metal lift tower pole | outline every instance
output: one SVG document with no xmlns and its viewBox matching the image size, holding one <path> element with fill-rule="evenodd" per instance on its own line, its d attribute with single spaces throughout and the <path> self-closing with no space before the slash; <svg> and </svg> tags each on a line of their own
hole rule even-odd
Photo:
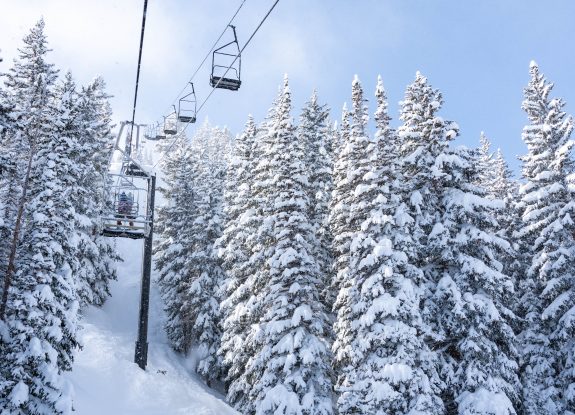
<svg viewBox="0 0 575 415">
<path fill-rule="evenodd" d="M 145 370 L 147 364 L 148 344 L 147 340 L 148 328 L 149 303 L 151 276 L 152 252 L 155 196 L 156 176 L 152 175 L 148 181 L 148 208 L 150 213 L 149 217 L 150 219 L 149 232 L 145 239 L 143 261 L 143 272 L 141 286 L 141 294 L 139 314 L 138 337 L 135 350 L 135 361 L 141 369 Z"/>
</svg>

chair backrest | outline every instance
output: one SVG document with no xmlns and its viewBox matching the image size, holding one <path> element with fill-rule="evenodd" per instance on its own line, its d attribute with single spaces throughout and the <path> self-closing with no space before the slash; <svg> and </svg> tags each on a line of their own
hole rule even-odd
<svg viewBox="0 0 575 415">
<path fill-rule="evenodd" d="M 221 46 L 213 51 L 212 58 L 212 69 L 210 79 L 210 85 L 215 88 L 219 88 L 231 90 L 238 90 L 241 85 L 241 55 L 236 33 L 235 26 L 229 25 L 233 33 L 233 40 Z"/>
</svg>

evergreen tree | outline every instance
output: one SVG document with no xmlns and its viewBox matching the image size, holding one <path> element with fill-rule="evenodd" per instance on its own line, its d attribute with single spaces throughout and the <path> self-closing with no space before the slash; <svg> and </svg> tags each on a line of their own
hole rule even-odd
<svg viewBox="0 0 575 415">
<path fill-rule="evenodd" d="M 187 287 L 188 289 L 187 269 L 185 265 L 186 259 L 191 253 L 189 240 L 190 236 L 191 221 L 190 216 L 194 214 L 192 199 L 192 182 L 189 178 L 189 163 L 187 163 L 188 147 L 188 141 L 180 138 L 170 152 L 163 158 L 164 186 L 159 187 L 166 200 L 166 204 L 157 208 L 157 221 L 156 226 L 158 237 L 154 250 L 155 258 L 155 266 L 159 273 L 158 281 L 167 316 L 165 330 L 172 346 L 176 351 L 186 352 L 190 349 L 192 342 L 192 336 L 189 305 Z"/>
<path fill-rule="evenodd" d="M 352 128 L 348 145 L 354 149 L 349 171 L 354 180 L 350 191 L 353 196 L 350 208 L 354 229 L 350 250 L 349 274 L 338 296 L 338 319 L 336 324 L 337 340 L 334 346 L 339 377 L 337 390 L 342 394 L 337 402 L 340 414 L 370 413 L 377 414 L 442 413 L 441 401 L 438 395 L 437 374 L 427 362 L 430 354 L 418 333 L 422 330 L 423 323 L 419 312 L 421 271 L 409 263 L 405 250 L 413 249 L 413 244 L 407 232 L 410 219 L 399 196 L 398 144 L 395 133 L 390 127 L 385 94 L 380 77 L 376 92 L 378 107 L 375 115 L 377 131 L 373 139 L 369 138 L 365 130 L 367 116 L 363 107 L 361 87 L 356 79 L 352 85 L 353 97 Z"/>
<path fill-rule="evenodd" d="M 41 19 L 24 39 L 24 47 L 19 50 L 20 54 L 13 67 L 6 75 L 6 82 L 8 107 L 12 108 L 13 128 L 7 142 L 10 154 L 14 156 L 15 172 L 14 180 L 9 184 L 4 205 L 12 204 L 11 210 L 7 216 L 12 222 L 9 232 L 10 246 L 8 252 L 2 297 L 0 305 L 0 320 L 4 319 L 7 303 L 8 291 L 13 279 L 15 269 L 16 253 L 23 224 L 23 217 L 33 158 L 37 150 L 37 137 L 48 134 L 52 113 L 49 106 L 54 96 L 53 87 L 58 74 L 51 64 L 47 63 L 45 57 L 49 51 L 44 33 L 44 23 Z"/>
<path fill-rule="evenodd" d="M 423 273 L 419 286 L 421 290 L 419 294 L 422 301 L 422 310 L 425 330 L 421 333 L 432 352 L 428 355 L 428 364 L 431 366 L 439 364 L 436 344 L 440 344 L 443 338 L 437 323 L 437 311 L 438 305 L 433 302 L 431 294 L 440 278 L 433 265 L 433 261 L 427 239 L 435 223 L 440 221 L 440 184 L 438 179 L 441 174 L 436 165 L 436 160 L 444 154 L 451 139 L 457 135 L 458 129 L 456 124 L 444 120 L 436 114 L 442 103 L 441 93 L 430 86 L 425 77 L 418 72 L 414 82 L 407 87 L 404 99 L 401 103 L 400 118 L 403 123 L 398 130 L 398 138 L 400 142 L 399 156 L 402 188 L 401 197 L 409 217 L 407 233 L 413 242 L 405 249 L 409 262 Z M 444 386 L 450 384 L 453 375 L 449 370 L 439 373 Z M 451 401 L 450 397 L 442 396 L 444 403 Z M 449 389 L 444 389 L 443 394 L 449 395 Z M 451 410 L 449 406 L 446 409 L 449 414 Z M 439 369 L 446 368 L 442 364 Z"/>
<path fill-rule="evenodd" d="M 16 216 L 18 201 L 18 194 L 17 189 L 19 189 L 17 169 L 18 152 L 15 144 L 13 126 L 12 111 L 8 93 L 0 85 L 0 239 L 3 241 L 9 241 Z M 4 243 L 0 245 L 0 298 L 2 298 L 2 293 L 4 285 L 4 280 L 7 270 L 8 260 L 10 253 L 10 244 Z"/>
<path fill-rule="evenodd" d="M 236 381 L 243 370 L 250 356 L 245 352 L 244 343 L 248 329 L 247 302 L 252 294 L 249 261 L 251 254 L 251 247 L 248 243 L 248 236 L 254 232 L 252 218 L 254 211 L 254 200 L 252 196 L 252 181 L 254 166 L 253 152 L 257 130 L 254 120 L 250 115 L 243 132 L 236 141 L 226 175 L 224 198 L 225 223 L 222 236 L 217 242 L 218 253 L 226 276 L 223 286 L 223 296 L 221 305 L 222 317 L 222 340 L 219 352 L 223 359 L 227 383 L 231 385 L 228 396 L 233 403 L 249 393 L 249 389 L 240 387 L 245 385 Z"/>
<path fill-rule="evenodd" d="M 329 226 L 333 239 L 332 252 L 333 250 L 333 262 L 332 279 L 329 284 L 325 296 L 328 307 L 333 307 L 338 293 L 342 283 L 346 278 L 349 260 L 350 227 L 349 222 L 349 207 L 348 200 L 350 193 L 350 185 L 348 181 L 348 169 L 350 154 L 348 146 L 350 131 L 350 114 L 345 103 L 342 112 L 342 119 L 338 141 L 336 148 L 336 156 L 334 161 L 333 172 L 333 189 L 329 209 Z"/>
<path fill-rule="evenodd" d="M 429 237 L 430 250 L 434 253 L 434 264 L 440 277 L 433 301 L 442 308 L 438 309 L 439 332 L 445 337 L 442 347 L 444 370 L 451 374 L 448 388 L 458 406 L 458 414 L 490 414 L 497 413 L 514 414 L 518 405 L 519 386 L 516 341 L 514 332 L 515 316 L 512 310 L 514 291 L 513 278 L 505 273 L 504 263 L 511 249 L 509 242 L 494 232 L 498 227 L 497 220 L 504 207 L 503 200 L 488 200 L 486 191 L 475 184 L 480 175 L 473 152 L 462 148 L 448 152 L 441 160 L 442 179 L 441 221 L 435 224 Z"/>
<path fill-rule="evenodd" d="M 500 149 L 495 152 L 494 167 L 495 178 L 491 189 L 488 190 L 492 197 L 507 201 L 506 206 L 511 207 L 511 204 L 517 193 L 517 187 L 513 180 L 513 175 Z"/>
<path fill-rule="evenodd" d="M 332 135 L 330 135 L 329 126 L 327 122 L 329 111 L 326 107 L 318 104 L 316 91 L 314 91 L 309 101 L 303 109 L 300 118 L 300 124 L 298 128 L 298 136 L 304 153 L 306 170 L 308 175 L 307 196 L 310 201 L 308 217 L 313 228 L 315 245 L 312 250 L 321 274 L 321 278 L 326 284 L 330 282 L 331 271 L 333 260 L 331 252 L 332 238 L 328 223 L 329 207 L 332 189 L 333 151 Z"/>
<path fill-rule="evenodd" d="M 267 183 L 268 187 L 269 213 L 268 222 L 262 225 L 271 231 L 271 237 L 264 241 L 265 267 L 260 273 L 263 289 L 257 292 L 260 298 L 257 303 L 261 308 L 259 321 L 252 326 L 252 342 L 255 352 L 246 369 L 248 378 L 253 378 L 253 386 L 250 392 L 254 413 L 259 414 L 288 414 L 299 413 L 328 414 L 333 413 L 332 403 L 329 347 L 326 341 L 328 330 L 328 319 L 319 297 L 321 282 L 312 250 L 313 230 L 307 217 L 309 201 L 305 189 L 307 178 L 304 163 L 303 149 L 298 144 L 290 115 L 291 105 L 291 96 L 286 76 L 283 89 L 276 103 L 263 153 L 268 169 Z M 252 412 L 252 408 L 237 408 L 244 412 Z"/>
<path fill-rule="evenodd" d="M 500 201 L 488 201 L 484 190 L 476 185 L 479 180 L 476 164 L 478 156 L 465 149 L 449 150 L 449 144 L 459 131 L 455 123 L 445 121 L 437 115 L 443 102 L 440 92 L 431 88 L 424 77 L 417 73 L 415 82 L 408 87 L 401 114 L 404 124 L 398 131 L 402 140 L 401 159 L 405 187 L 404 200 L 409 204 L 413 222 L 410 226 L 410 232 L 416 243 L 416 249 L 410 252 L 413 262 L 423 273 L 422 292 L 424 319 L 429 325 L 423 332 L 427 342 L 439 359 L 443 388 L 442 397 L 446 413 L 474 414 L 513 413 L 517 400 L 517 366 L 514 334 L 511 325 L 514 317 L 508 305 L 513 294 L 513 279 L 504 273 L 502 260 L 510 248 L 508 241 L 492 233 L 498 226 L 495 219 L 503 205 Z M 428 362 L 433 362 L 435 358 L 430 355 Z"/>
<path fill-rule="evenodd" d="M 29 202 L 24 206 L 23 221 L 26 225 L 18 249 L 18 264 L 7 293 L 7 304 L 4 318 L 10 337 L 2 346 L 2 375 L 4 379 L 0 393 L 0 405 L 7 414 L 25 414 L 71 413 L 71 397 L 61 372 L 72 368 L 73 350 L 77 347 L 76 332 L 76 320 L 78 305 L 75 296 L 72 271 L 75 267 L 76 249 L 74 234 L 74 210 L 66 190 L 75 173 L 74 155 L 77 150 L 75 141 L 69 130 L 73 116 L 73 85 L 68 78 L 61 87 L 57 99 L 53 88 L 56 72 L 43 60 L 47 49 L 41 20 L 24 40 L 25 46 L 8 79 L 8 85 L 18 99 L 17 105 L 23 105 L 18 127 L 21 136 L 27 139 L 25 145 L 32 149 L 29 165 L 30 172 L 22 187 L 27 191 Z"/>
<path fill-rule="evenodd" d="M 254 411 L 254 402 L 250 394 L 256 379 L 248 369 L 248 362 L 256 354 L 261 342 L 261 337 L 256 330 L 263 313 L 263 294 L 266 284 L 266 244 L 270 243 L 273 233 L 272 223 L 269 218 L 270 214 L 269 182 L 270 178 L 269 161 L 263 150 L 272 145 L 276 107 L 281 97 L 281 90 L 264 121 L 257 127 L 254 138 L 247 167 L 251 173 L 248 187 L 245 187 L 245 204 L 241 218 L 241 228 L 244 233 L 240 237 L 244 244 L 247 259 L 238 263 L 235 268 L 239 275 L 245 276 L 245 280 L 230 294 L 222 305 L 225 313 L 232 313 L 236 324 L 231 332 L 228 317 L 224 323 L 224 339 L 236 332 L 239 336 L 228 340 L 238 342 L 226 347 L 226 360 L 235 362 L 228 370 L 228 401 L 235 407 L 247 412 Z M 224 258 L 224 266 L 227 266 Z"/>
<path fill-rule="evenodd" d="M 496 179 L 495 161 L 493 157 L 493 153 L 491 151 L 491 143 L 484 133 L 485 132 L 481 132 L 480 137 L 480 145 L 477 152 L 477 160 L 479 176 L 477 184 L 485 189 L 491 197 L 496 197 L 493 193 Z"/>
<path fill-rule="evenodd" d="M 221 235 L 222 214 L 221 210 L 223 179 L 225 164 L 220 161 L 229 142 L 228 134 L 213 128 L 206 122 L 195 135 L 190 146 L 184 142 L 166 160 L 165 166 L 167 187 L 162 190 L 171 203 L 159 211 L 160 230 L 160 241 L 156 248 L 158 258 L 156 265 L 160 273 L 160 285 L 169 319 L 166 328 L 168 336 L 176 350 L 187 353 L 194 346 L 199 354 L 198 372 L 210 382 L 221 378 L 221 361 L 216 355 L 221 335 L 219 306 L 221 285 L 223 276 L 214 248 L 214 243 Z"/>
<path fill-rule="evenodd" d="M 192 310 L 192 331 L 193 341 L 197 347 L 200 359 L 197 371 L 209 381 L 222 379 L 222 363 L 217 354 L 221 339 L 221 318 L 219 306 L 222 294 L 223 272 L 214 247 L 216 241 L 222 234 L 222 221 L 223 183 L 226 165 L 224 160 L 229 142 L 228 133 L 217 128 L 211 128 L 206 123 L 204 132 L 197 133 L 192 141 L 191 152 L 188 161 L 192 170 L 188 180 L 192 181 L 194 212 L 190 230 L 191 240 L 191 253 L 186 260 L 188 264 L 188 276 L 190 283 L 187 295 L 190 309 Z"/>
<path fill-rule="evenodd" d="M 533 61 L 530 68 L 531 79 L 525 89 L 522 107 L 527 114 L 530 123 L 524 128 L 522 137 L 528 148 L 528 154 L 522 157 L 523 164 L 522 173 L 525 182 L 520 189 L 520 202 L 518 207 L 522 216 L 522 226 L 516 234 L 521 248 L 527 255 L 525 279 L 521 280 L 526 326 L 521 336 L 523 353 L 523 389 L 524 411 L 529 414 L 575 413 L 575 383 L 573 351 L 575 296 L 574 265 L 572 259 L 575 253 L 574 234 L 573 161 L 571 153 L 574 143 L 570 136 L 573 130 L 573 119 L 565 114 L 563 100 L 549 98 L 553 85 L 546 80 Z"/>
<path fill-rule="evenodd" d="M 82 304 L 101 305 L 110 294 L 109 287 L 110 281 L 117 279 L 115 263 L 120 260 L 109 238 L 103 236 L 98 232 L 100 211 L 103 203 L 106 172 L 114 138 L 112 134 L 111 108 L 108 100 L 110 96 L 105 91 L 105 83 L 102 78 L 98 77 L 82 90 L 78 98 L 78 113 L 77 120 L 80 132 L 78 138 L 80 147 L 76 159 L 80 167 L 79 176 L 75 186 L 73 203 L 76 211 L 76 227 L 79 239 L 78 248 L 82 255 L 80 268 L 76 271 L 77 293 Z"/>
</svg>

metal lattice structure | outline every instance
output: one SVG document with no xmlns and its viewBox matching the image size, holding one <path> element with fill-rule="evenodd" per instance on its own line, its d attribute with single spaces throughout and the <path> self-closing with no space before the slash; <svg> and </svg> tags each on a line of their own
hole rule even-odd
<svg viewBox="0 0 575 415">
<path fill-rule="evenodd" d="M 135 361 L 143 370 L 146 366 L 148 345 L 147 340 L 149 300 L 154 220 L 154 212 L 156 177 L 131 155 L 138 154 L 140 143 L 139 137 L 141 125 L 137 125 L 129 121 L 123 121 L 121 125 L 116 142 L 110 157 L 101 216 L 101 234 L 108 237 L 116 237 L 134 239 L 144 239 L 143 273 L 142 278 L 140 306 L 138 324 L 138 337 L 135 350 Z M 135 127 L 136 135 L 134 142 L 132 135 Z M 130 126 L 130 132 L 126 127 Z"/>
</svg>

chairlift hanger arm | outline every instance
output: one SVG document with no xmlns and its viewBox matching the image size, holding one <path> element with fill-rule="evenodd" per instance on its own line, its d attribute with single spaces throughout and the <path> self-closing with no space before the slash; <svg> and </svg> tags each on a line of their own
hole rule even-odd
<svg viewBox="0 0 575 415">
<path fill-rule="evenodd" d="M 237 43 L 237 41 L 232 41 L 228 43 L 216 49 L 215 49 L 213 53 L 216 54 L 226 55 L 226 53 L 222 52 L 219 51 L 235 43 L 238 47 L 238 51 L 240 50 L 239 45 Z M 239 54 L 227 54 L 230 56 L 236 56 Z"/>
</svg>

